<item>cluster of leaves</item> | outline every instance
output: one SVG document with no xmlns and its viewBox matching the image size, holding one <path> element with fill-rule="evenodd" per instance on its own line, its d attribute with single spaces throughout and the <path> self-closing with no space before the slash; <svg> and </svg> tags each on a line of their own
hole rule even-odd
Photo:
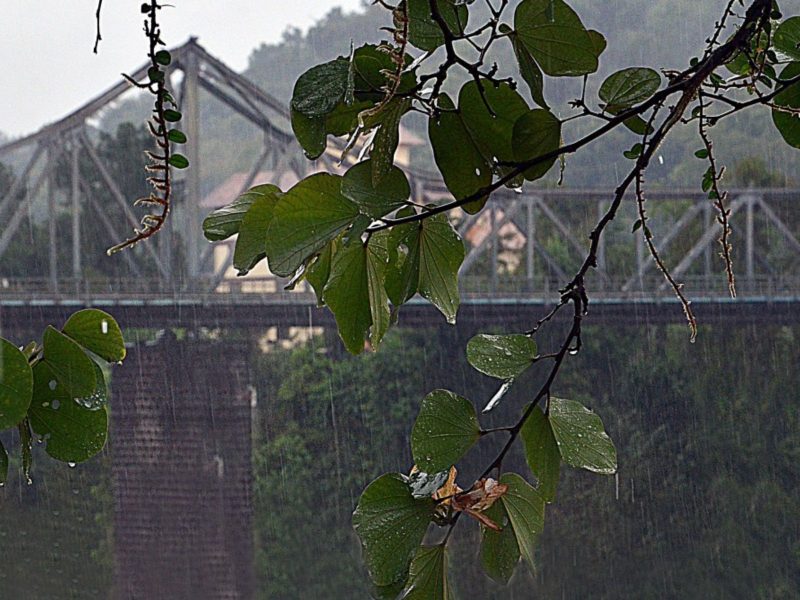
<svg viewBox="0 0 800 600">
<path fill-rule="evenodd" d="M 153 114 L 147 124 L 150 132 L 156 142 L 158 151 L 145 151 L 151 162 L 146 166 L 146 171 L 153 174 L 147 178 L 153 189 L 150 194 L 136 200 L 135 205 L 153 207 L 157 210 L 142 217 L 141 228 L 135 228 L 133 236 L 107 250 L 109 255 L 133 246 L 139 242 L 149 238 L 161 229 L 170 211 L 172 195 L 172 168 L 183 169 L 189 167 L 189 160 L 182 154 L 172 151 L 172 144 L 186 144 L 187 136 L 174 126 L 183 118 L 175 99 L 167 87 L 167 69 L 172 62 L 172 55 L 162 47 L 166 45 L 161 36 L 161 29 L 158 19 L 159 11 L 164 7 L 156 0 L 151 0 L 140 5 L 140 12 L 145 15 L 144 30 L 148 38 L 150 66 L 147 71 L 147 82 L 141 83 L 126 75 L 127 80 L 135 87 L 146 90 L 154 96 Z M 98 21 L 100 8 L 98 4 Z"/>
<path fill-rule="evenodd" d="M 309 69 L 296 82 L 291 103 L 291 123 L 297 139 L 310 160 L 331 152 L 349 167 L 344 174 L 314 173 L 285 192 L 272 185 L 258 186 L 205 219 L 204 232 L 211 241 L 237 235 L 233 264 L 243 276 L 264 258 L 274 274 L 290 278 L 289 288 L 305 279 L 335 315 L 341 338 L 351 353 L 378 346 L 402 304 L 419 292 L 454 323 L 459 303 L 457 274 L 464 257 L 463 243 L 445 214 L 458 208 L 473 214 L 481 211 L 492 191 L 541 179 L 563 158 L 620 126 L 628 129 L 638 141 L 623 155 L 634 163 L 590 237 L 591 243 L 582 266 L 562 291 L 561 302 L 526 335 L 478 336 L 467 347 L 469 362 L 477 369 L 504 382 L 484 411 L 493 409 L 523 370 L 545 358 L 553 362 L 545 382 L 514 426 L 483 431 L 471 402 L 443 389 L 432 393 L 424 402 L 411 439 L 416 469 L 408 476 L 389 472 L 365 490 L 353 518 L 378 597 L 448 598 L 446 543 L 462 512 L 471 515 L 485 526 L 483 562 L 491 577 L 507 581 L 521 556 L 532 564 L 534 539 L 541 532 L 545 503 L 553 501 L 561 463 L 609 474 L 616 469 L 616 454 L 596 415 L 575 402 L 558 399 L 550 390 L 565 358 L 581 349 L 581 321 L 589 304 L 583 278 L 596 264 L 599 238 L 632 187 L 640 214 L 633 231 L 641 230 L 652 256 L 682 302 L 694 336 L 696 327 L 689 303 L 658 254 L 645 210 L 644 173 L 662 142 L 677 124 L 697 122 L 705 148 L 696 155 L 710 164 L 702 185 L 719 214 L 723 252 L 730 288 L 734 292 L 725 198 L 708 130 L 725 116 L 756 105 L 771 106 L 779 132 L 791 143 L 798 134 L 798 17 L 783 21 L 775 2 L 753 0 L 740 16 L 731 0 L 704 50 L 684 71 L 663 73 L 647 67 L 628 67 L 610 75 L 600 84 L 596 103 L 586 99 L 586 79 L 597 70 L 607 42 L 601 34 L 586 27 L 565 0 L 524 0 L 516 6 L 511 24 L 502 22 L 508 2 L 486 3 L 493 18 L 470 29 L 471 3 L 452 0 L 406 0 L 392 7 L 392 41 L 352 49 L 350 54 Z M 406 174 L 393 163 L 402 118 L 412 110 L 426 115 L 435 164 L 453 198 L 423 206 L 414 201 Z M 453 466 L 482 435 L 509 433 L 507 444 L 475 484 L 464 491 L 456 485 Z M 581 77 L 584 93 L 571 104 L 575 114 L 557 117 L 544 98 L 544 77 Z M 556 352 L 537 355 L 534 333 L 568 303 L 574 306 L 573 326 Z M 526 102 L 513 77 L 499 78 L 497 65 L 486 65 L 486 55 L 496 42 L 511 44 L 520 77 L 527 85 L 533 104 Z M 537 488 L 515 473 L 502 473 L 502 461 L 516 439 L 522 438 Z M 582 119 L 601 123 L 591 133 L 566 144 L 567 122 Z M 443 90 L 452 69 L 465 70 L 469 77 L 454 99 Z M 438 545 L 422 544 L 430 522 L 449 529 Z M 741 22 L 725 42 L 723 32 L 734 18 Z M 787 64 L 779 77 L 775 67 Z"/>
<path fill-rule="evenodd" d="M 43 335 L 41 343 L 33 342 L 22 348 L 0 337 L 0 431 L 15 428 L 19 431 L 23 472 L 29 479 L 34 433 L 46 446 L 46 452 L 53 458 L 73 465 L 87 460 L 102 450 L 107 439 L 108 423 L 108 391 L 103 370 L 98 362 L 117 363 L 123 360 L 126 353 L 121 329 L 111 315 L 96 309 L 85 309 L 72 314 L 61 330 L 48 326 Z M 8 454 L 0 442 L 0 485 L 6 481 L 8 469 Z"/>
<path fill-rule="evenodd" d="M 353 515 L 353 525 L 362 542 L 366 561 L 378 598 L 410 597 L 438 599 L 452 598 L 446 565 L 449 534 L 462 512 L 474 517 L 481 525 L 481 561 L 486 574 L 498 582 L 507 583 L 521 559 L 534 570 L 536 540 L 543 530 L 545 505 L 554 501 L 562 462 L 570 466 L 603 474 L 613 474 L 617 467 L 616 451 L 599 417 L 576 401 L 550 397 L 544 410 L 534 405 L 525 408 L 526 417 L 515 427 L 486 430 L 481 429 L 476 411 L 471 401 L 448 390 L 434 390 L 423 401 L 410 438 L 415 468 L 409 476 L 394 472 L 379 477 L 366 488 Z M 457 487 L 455 465 L 483 436 L 517 431 L 524 442 L 526 460 L 538 484 L 534 487 L 520 474 L 501 471 L 500 459 L 466 492 Z M 527 335 L 477 335 L 467 345 L 467 361 L 479 372 L 504 381 L 503 389 L 538 360 L 536 342 Z M 443 540 L 435 544 L 422 543 L 431 523 L 449 529 Z M 487 477 L 496 470 L 498 480 Z"/>
</svg>

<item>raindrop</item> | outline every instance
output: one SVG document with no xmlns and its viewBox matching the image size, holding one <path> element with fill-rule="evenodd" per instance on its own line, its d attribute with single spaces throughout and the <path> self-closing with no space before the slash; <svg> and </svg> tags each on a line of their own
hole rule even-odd
<svg viewBox="0 0 800 600">
<path fill-rule="evenodd" d="M 101 331 L 103 334 L 107 334 L 109 329 L 108 322 L 107 320 L 103 319 L 101 323 Z"/>
<path fill-rule="evenodd" d="M 48 384 L 49 389 L 52 391 L 56 389 L 57 385 L 57 384 L 56 380 L 50 380 Z"/>
<path fill-rule="evenodd" d="M 575 356 L 573 355 L 577 355 L 579 352 L 580 351 L 576 348 L 572 348 L 570 349 L 569 350 L 569 354 Z"/>
<path fill-rule="evenodd" d="M 52 409 L 54 410 L 58 410 L 60 406 L 60 402 L 58 399 L 54 399 L 52 402 Z"/>
<path fill-rule="evenodd" d="M 76 467 L 76 463 L 74 462 L 68 462 L 67 464 L 69 468 L 74 468 Z"/>
</svg>

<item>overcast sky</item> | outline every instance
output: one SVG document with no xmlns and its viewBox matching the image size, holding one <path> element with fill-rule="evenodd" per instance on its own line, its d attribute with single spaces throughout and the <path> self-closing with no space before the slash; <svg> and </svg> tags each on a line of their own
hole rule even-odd
<svg viewBox="0 0 800 600">
<path fill-rule="evenodd" d="M 146 40 L 141 28 L 140 0 L 104 0 L 101 26 L 103 37 L 98 56 L 93 54 L 96 0 L 1 0 L 3 9 L 0 18 L 0 132 L 14 136 L 32 132 L 47 123 L 55 121 L 119 80 L 119 73 L 139 67 L 146 59 Z M 294 26 L 305 29 L 337 5 L 350 12 L 361 7 L 361 0 L 166 0 L 176 7 L 163 9 L 163 35 L 168 46 L 179 46 L 191 35 L 197 35 L 201 44 L 236 70 L 245 69 L 250 52 L 261 43 L 278 41 L 286 27 Z"/>
</svg>

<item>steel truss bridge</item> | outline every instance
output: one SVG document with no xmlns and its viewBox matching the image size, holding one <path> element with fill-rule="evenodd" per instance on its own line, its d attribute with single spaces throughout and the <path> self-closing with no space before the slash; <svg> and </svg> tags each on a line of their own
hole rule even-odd
<svg viewBox="0 0 800 600">
<path fill-rule="evenodd" d="M 98 218 L 112 241 L 122 240 L 138 220 L 127 199 L 99 156 L 92 138 L 93 122 L 131 87 L 122 81 L 65 117 L 31 135 L 0 146 L 0 161 L 12 160 L 19 167 L 11 188 L 0 191 L 0 217 L 6 225 L 0 234 L 0 323 L 7 327 L 18 319 L 55 318 L 79 306 L 108 306 L 132 327 L 162 320 L 165 326 L 192 322 L 212 325 L 261 324 L 284 318 L 292 321 L 330 323 L 329 314 L 312 310 L 314 300 L 307 289 L 284 293 L 281 281 L 271 278 L 231 278 L 232 245 L 210 245 L 202 238 L 201 221 L 210 208 L 202 207 L 205 144 L 201 111 L 210 101 L 245 119 L 263 139 L 262 149 L 236 191 L 245 191 L 266 169 L 277 180 L 288 171 L 299 177 L 313 169 L 337 169 L 337 144 L 315 164 L 306 160 L 293 137 L 285 106 L 251 81 L 231 70 L 192 39 L 174 51 L 170 77 L 184 115 L 183 125 L 190 141 L 185 149 L 193 168 L 179 175 L 180 209 L 156 240 L 108 260 L 125 261 L 126 277 L 105 277 L 85 268 L 86 243 L 81 241 L 81 218 Z M 701 316 L 746 315 L 779 320 L 796 313 L 800 295 L 800 190 L 788 189 L 731 190 L 730 205 L 739 299 L 729 298 L 718 248 L 719 229 L 712 205 L 699 190 L 652 191 L 647 198 L 656 243 L 677 280 L 683 281 Z M 463 299 L 462 318 L 500 318 L 504 323 L 518 315 L 526 321 L 552 303 L 586 251 L 589 229 L 608 206 L 609 191 L 581 189 L 526 189 L 523 193 L 499 192 L 479 215 L 454 215 L 454 220 L 468 248 L 461 274 Z M 632 308 L 665 320 L 681 321 L 682 315 L 673 295 L 647 253 L 640 236 L 631 234 L 634 212 L 631 200 L 600 244 L 597 268 L 588 284 L 597 314 L 614 318 Z M 49 249 L 47 269 L 41 277 L 3 277 L 3 257 L 35 206 L 45 207 Z M 449 196 L 440 179 L 406 168 L 416 202 L 440 201 Z M 91 190 L 102 186 L 125 214 L 126 223 L 111 221 Z M 413 323 L 435 319 L 434 311 L 413 303 L 406 312 Z M 71 230 L 70 253 L 61 244 L 58 217 L 68 213 Z M 55 187 L 56 162 L 70 164 L 68 190 Z M 86 181 L 78 165 L 88 160 L 95 168 L 100 181 Z M 144 260 L 156 265 L 155 275 L 143 276 Z M 130 75 L 136 80 L 146 79 L 146 65 Z M 184 250 L 181 261 L 174 254 L 176 239 Z"/>
</svg>

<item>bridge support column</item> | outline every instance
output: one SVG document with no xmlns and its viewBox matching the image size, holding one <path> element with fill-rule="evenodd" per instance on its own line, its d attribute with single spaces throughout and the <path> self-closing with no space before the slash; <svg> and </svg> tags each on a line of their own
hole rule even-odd
<svg viewBox="0 0 800 600">
<path fill-rule="evenodd" d="M 111 422 L 111 444 L 114 515 L 115 599 L 120 600 L 145 599 L 149 600 L 201 598 L 205 600 L 252 599 L 254 592 L 252 526 L 251 395 L 246 382 L 247 347 L 208 341 L 177 341 L 171 334 L 154 344 L 144 344 L 132 349 L 124 364 L 114 370 Z"/>
</svg>

